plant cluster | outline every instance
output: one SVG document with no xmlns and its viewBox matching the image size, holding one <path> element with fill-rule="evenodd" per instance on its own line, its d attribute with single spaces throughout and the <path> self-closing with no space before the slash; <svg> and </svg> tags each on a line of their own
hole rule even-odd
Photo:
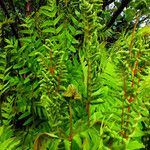
<svg viewBox="0 0 150 150">
<path fill-rule="evenodd" d="M 1 45 L 0 52 L 0 150 L 29 150 L 27 149 L 42 150 L 46 149 L 53 150 L 61 149 L 72 150 L 124 150 L 149 149 L 150 119 L 150 105 L 150 48 L 149 44 L 150 40 L 150 27 L 146 26 L 142 28 L 137 27 L 143 11 L 135 13 L 134 28 L 128 31 L 121 29 L 121 33 L 115 36 L 115 42 L 109 43 L 116 30 L 108 29 L 113 20 L 109 21 L 107 28 L 103 17 L 109 12 L 104 10 L 104 4 L 102 0 L 49 0 L 31 14 L 30 8 L 25 15 L 21 17 L 20 23 L 17 28 L 19 32 L 14 32 L 14 36 L 4 36 L 5 27 L 11 24 L 11 28 L 14 29 L 14 20 L 9 17 L 0 24 Z M 123 1 L 125 5 L 129 3 Z M 143 5 L 148 3 L 143 1 Z M 129 20 L 133 19 L 126 16 Z"/>
</svg>

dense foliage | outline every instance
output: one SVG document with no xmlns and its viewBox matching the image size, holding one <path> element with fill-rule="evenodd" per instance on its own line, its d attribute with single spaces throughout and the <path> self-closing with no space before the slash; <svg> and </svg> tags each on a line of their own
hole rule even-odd
<svg viewBox="0 0 150 150">
<path fill-rule="evenodd" d="M 149 16 L 148 11 L 150 4 L 147 0 L 125 0 L 119 1 L 111 0 L 107 1 L 103 0 L 27 0 L 20 1 L 16 0 L 0 0 L 1 9 L 0 38 L 1 45 L 0 52 L 0 150 L 27 150 L 31 149 L 38 150 L 55 150 L 59 149 L 66 150 L 127 150 L 149 149 L 150 137 L 150 69 L 150 37 Z"/>
</svg>

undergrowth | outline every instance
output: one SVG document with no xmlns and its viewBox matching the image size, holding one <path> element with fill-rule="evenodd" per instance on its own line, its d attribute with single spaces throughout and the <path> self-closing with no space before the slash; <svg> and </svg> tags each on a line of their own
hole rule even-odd
<svg viewBox="0 0 150 150">
<path fill-rule="evenodd" d="M 102 5 L 101 1 L 80 0 L 68 1 L 66 0 L 59 3 L 55 0 L 51 0 L 37 12 L 23 18 L 19 27 L 19 39 L 13 38 L 5 39 L 5 46 L 1 49 L 0 62 L 0 149 L 5 150 L 22 149 L 26 150 L 30 149 L 39 150 L 50 149 L 48 150 L 66 149 L 81 150 L 79 149 L 90 150 L 120 150 L 149 149 L 149 118 L 150 105 L 149 101 L 150 97 L 150 63 L 149 34 L 150 28 L 146 27 L 139 29 L 135 28 L 139 19 L 138 15 L 132 32 L 123 32 L 115 43 L 108 47 L 106 40 L 114 34 L 110 29 L 103 31 L 102 18 L 98 17 L 102 10 Z"/>
</svg>

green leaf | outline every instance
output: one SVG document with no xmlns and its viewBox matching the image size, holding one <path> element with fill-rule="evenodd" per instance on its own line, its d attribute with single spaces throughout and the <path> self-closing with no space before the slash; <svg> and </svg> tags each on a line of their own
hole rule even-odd
<svg viewBox="0 0 150 150">
<path fill-rule="evenodd" d="M 19 83 L 20 81 L 18 77 L 12 77 L 9 79 L 11 86 L 13 86 Z"/>
<path fill-rule="evenodd" d="M 33 32 L 33 30 L 22 30 L 19 32 L 26 34 L 32 34 Z"/>
<path fill-rule="evenodd" d="M 40 14 L 41 13 L 51 18 L 55 17 L 57 10 L 56 9 L 52 12 L 51 12 L 44 10 L 40 10 Z"/>
<path fill-rule="evenodd" d="M 6 74 L 12 67 L 11 65 L 10 67 L 6 68 L 5 69 L 4 73 Z"/>
<path fill-rule="evenodd" d="M 54 25 L 53 21 L 51 20 L 47 20 L 45 21 L 44 21 L 41 27 L 45 27 Z"/>
<path fill-rule="evenodd" d="M 76 134 L 73 138 L 73 140 L 77 143 L 79 148 L 82 149 L 82 141 L 79 135 L 80 134 Z"/>
<path fill-rule="evenodd" d="M 75 50 L 74 46 L 71 45 L 69 48 L 72 52 L 76 52 L 76 48 Z"/>
<path fill-rule="evenodd" d="M 82 36 L 83 32 L 80 30 L 76 30 L 75 35 L 80 35 L 81 34 Z"/>
<path fill-rule="evenodd" d="M 5 59 L 1 59 L 0 57 L 0 63 L 1 65 L 5 65 L 6 64 L 6 60 Z"/>
<path fill-rule="evenodd" d="M 75 13 L 78 18 L 81 18 L 81 13 L 79 11 L 75 10 Z"/>
<path fill-rule="evenodd" d="M 31 114 L 28 110 L 27 112 L 24 112 L 18 119 L 20 120 L 30 115 Z"/>
<path fill-rule="evenodd" d="M 74 44 L 78 44 L 79 43 L 78 40 L 76 40 L 73 36 L 72 43 Z"/>
<path fill-rule="evenodd" d="M 14 46 L 12 45 L 9 45 L 5 46 L 5 49 L 14 48 Z"/>
<path fill-rule="evenodd" d="M 128 150 L 128 149 L 126 149 L 126 147 L 125 144 L 120 143 L 119 144 L 115 142 L 112 147 L 113 150 Z M 130 149 L 129 150 L 130 150 Z"/>
<path fill-rule="evenodd" d="M 74 18 L 71 14 L 71 19 L 73 23 L 74 23 L 77 27 L 79 23 L 76 18 Z"/>
<path fill-rule="evenodd" d="M 9 86 L 6 86 L 10 83 L 8 81 L 6 84 L 5 83 L 1 92 L 2 93 L 6 92 L 7 89 L 9 89 Z"/>
<path fill-rule="evenodd" d="M 108 87 L 106 86 L 102 88 L 101 88 L 98 90 L 92 93 L 92 97 L 99 96 L 97 95 L 103 94 L 107 95 L 108 91 Z"/>
<path fill-rule="evenodd" d="M 52 133 L 45 133 L 43 134 L 47 135 L 52 138 L 60 138 L 58 136 Z"/>
<path fill-rule="evenodd" d="M 22 46 L 19 50 L 20 53 L 24 52 L 24 51 L 28 45 L 26 44 Z M 31 39 L 30 38 L 30 40 L 31 40 Z"/>
<path fill-rule="evenodd" d="M 85 138 L 83 141 L 83 150 L 90 150 L 90 144 L 88 138 Z"/>
<path fill-rule="evenodd" d="M 30 71 L 28 70 L 30 69 L 26 68 L 20 71 L 19 72 L 20 75 L 25 74 Z"/>
<path fill-rule="evenodd" d="M 54 25 L 56 25 L 63 16 L 63 13 L 59 15 L 54 21 Z"/>
<path fill-rule="evenodd" d="M 127 144 L 127 149 L 130 150 L 134 150 L 144 148 L 146 147 L 144 146 L 143 143 L 136 141 L 130 141 L 128 145 Z"/>
<path fill-rule="evenodd" d="M 12 144 L 10 145 L 8 150 L 12 150 L 12 149 L 16 148 L 16 145 L 17 147 L 20 143 L 19 139 L 18 141 L 16 141 L 14 140 Z"/>
<path fill-rule="evenodd" d="M 68 39 L 71 43 L 76 44 L 79 42 L 66 30 L 66 32 L 65 32 Z"/>
<path fill-rule="evenodd" d="M 5 68 L 4 66 L 0 66 L 0 71 L 4 72 Z"/>
<path fill-rule="evenodd" d="M 70 142 L 68 140 L 64 140 L 65 148 L 65 150 L 70 150 Z"/>
<path fill-rule="evenodd" d="M 128 8 L 125 12 L 125 16 L 127 21 L 130 22 L 133 20 L 133 16 L 134 17 L 136 12 L 134 12 L 136 11 L 130 8 Z"/>
<path fill-rule="evenodd" d="M 5 59 L 6 57 L 6 53 L 3 52 L 0 56 L 0 58 Z"/>
<path fill-rule="evenodd" d="M 4 126 L 0 126 L 0 136 L 2 136 L 4 128 Z"/>
<path fill-rule="evenodd" d="M 141 112 L 143 116 L 148 117 L 149 113 L 149 110 L 145 108 L 141 107 Z"/>
<path fill-rule="evenodd" d="M 68 28 L 74 36 L 74 33 L 75 35 L 76 30 L 72 25 L 68 24 Z"/>
<path fill-rule="evenodd" d="M 49 149 L 52 150 L 58 150 L 59 149 L 59 145 L 61 141 L 60 139 L 55 139 L 52 143 Z"/>
<path fill-rule="evenodd" d="M 32 118 L 32 117 L 28 118 L 23 124 L 23 126 L 25 126 L 31 123 L 33 119 Z"/>
<path fill-rule="evenodd" d="M 9 114 L 8 113 L 4 113 L 3 111 L 3 116 L 5 119 L 9 118 Z"/>
<path fill-rule="evenodd" d="M 64 26 L 62 23 L 56 30 L 57 35 L 63 28 Z"/>
<path fill-rule="evenodd" d="M 22 67 L 23 67 L 24 63 L 24 61 L 20 62 L 19 63 L 14 65 L 13 68 L 14 69 L 18 69 Z"/>
<path fill-rule="evenodd" d="M 39 9 L 47 10 L 51 12 L 52 10 L 53 12 L 53 7 L 48 6 L 46 5 L 47 6 L 43 6 Z"/>
<path fill-rule="evenodd" d="M 0 74 L 0 79 L 3 80 L 4 80 L 4 74 Z"/>
<path fill-rule="evenodd" d="M 23 37 L 19 39 L 21 40 L 20 41 L 27 43 L 29 43 L 33 40 L 32 39 L 31 37 Z"/>
<path fill-rule="evenodd" d="M 37 51 L 33 51 L 28 55 L 32 57 L 37 55 Z"/>
<path fill-rule="evenodd" d="M 92 105 L 95 105 L 104 103 L 104 100 L 100 98 L 99 99 L 93 100 L 89 103 Z"/>
<path fill-rule="evenodd" d="M 42 30 L 42 32 L 47 33 L 54 33 L 54 35 L 56 31 L 55 28 L 49 27 L 51 28 L 49 28 Z"/>
<path fill-rule="evenodd" d="M 3 150 L 8 150 L 10 144 L 13 143 L 14 139 L 15 138 L 10 138 L 6 139 L 0 146 L 0 149 Z"/>
</svg>

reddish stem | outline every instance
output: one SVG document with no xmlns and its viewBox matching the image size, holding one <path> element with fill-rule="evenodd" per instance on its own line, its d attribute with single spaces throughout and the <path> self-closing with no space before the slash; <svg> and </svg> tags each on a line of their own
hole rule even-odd
<svg viewBox="0 0 150 150">
<path fill-rule="evenodd" d="M 70 145 L 70 150 L 72 150 L 72 142 L 73 136 L 72 123 L 72 113 L 71 102 L 69 105 L 70 119 L 70 133 L 69 137 Z"/>
<path fill-rule="evenodd" d="M 132 58 L 132 50 L 134 38 L 137 24 L 138 24 L 138 14 L 136 17 L 136 21 L 134 25 L 134 28 L 132 34 L 130 45 L 129 49 L 130 57 L 132 60 L 131 56 Z M 138 65 L 138 62 L 136 61 L 134 66 L 133 67 L 131 66 L 130 70 L 131 68 L 132 77 L 131 88 L 133 91 L 134 87 L 135 82 L 134 84 L 135 79 L 135 75 L 137 71 L 136 69 Z M 131 94 L 129 99 L 128 100 L 129 103 L 132 103 L 133 99 L 133 95 Z M 130 119 L 130 115 L 127 115 L 127 120 L 126 127 L 128 127 L 128 124 Z M 127 109 L 128 113 L 130 113 L 131 109 L 130 104 Z M 125 137 L 128 138 L 126 131 L 125 133 Z"/>
<path fill-rule="evenodd" d="M 134 25 L 134 29 L 133 30 L 130 44 L 130 48 L 129 53 L 130 51 L 130 56 L 132 56 L 132 49 L 134 37 L 135 32 L 137 24 L 138 24 L 138 14 L 136 17 L 136 21 Z"/>
</svg>

